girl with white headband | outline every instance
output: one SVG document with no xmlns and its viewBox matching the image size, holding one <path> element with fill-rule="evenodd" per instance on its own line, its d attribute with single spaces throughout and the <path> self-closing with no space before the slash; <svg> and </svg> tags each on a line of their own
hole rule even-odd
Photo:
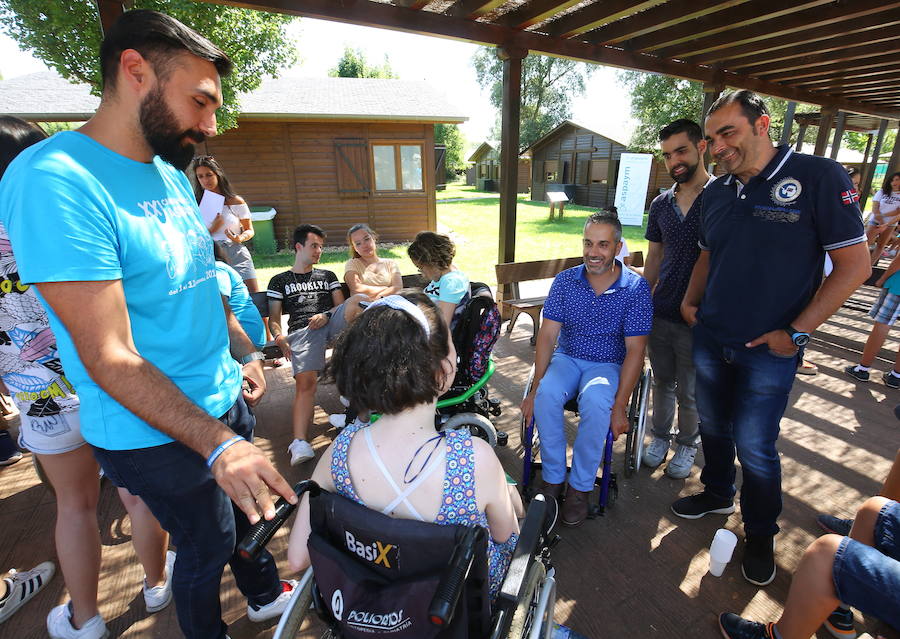
<svg viewBox="0 0 900 639">
<path fill-rule="evenodd" d="M 381 417 L 372 425 L 353 422 L 340 433 L 319 462 L 311 478 L 323 488 L 393 517 L 445 524 L 479 525 L 489 529 L 490 591 L 495 597 L 517 541 L 518 524 L 502 466 L 490 445 L 464 431 L 435 432 L 436 399 L 450 388 L 456 372 L 456 355 L 447 325 L 433 302 L 423 293 L 405 291 L 374 302 L 339 338 L 326 372 L 355 411 L 379 413 Z M 292 569 L 302 571 L 310 564 L 307 542 L 310 531 L 308 497 L 304 497 L 290 539 L 288 557 Z"/>
</svg>

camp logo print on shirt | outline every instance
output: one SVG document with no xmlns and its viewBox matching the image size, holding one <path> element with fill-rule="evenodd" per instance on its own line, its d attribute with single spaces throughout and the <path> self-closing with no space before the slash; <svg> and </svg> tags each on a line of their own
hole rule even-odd
<svg viewBox="0 0 900 639">
<path fill-rule="evenodd" d="M 791 177 L 787 177 L 776 183 L 772 189 L 771 194 L 772 199 L 777 203 L 783 205 L 791 204 L 797 200 L 801 194 L 802 190 L 802 186 L 798 180 Z"/>
</svg>

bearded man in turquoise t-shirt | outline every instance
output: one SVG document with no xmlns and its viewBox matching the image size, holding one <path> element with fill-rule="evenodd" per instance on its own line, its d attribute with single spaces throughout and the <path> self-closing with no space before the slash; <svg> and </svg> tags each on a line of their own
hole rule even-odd
<svg viewBox="0 0 900 639">
<path fill-rule="evenodd" d="M 251 440 L 255 420 L 249 408 L 266 392 L 261 357 L 219 295 L 210 239 L 183 171 L 195 153 L 193 145 L 216 133 L 215 112 L 222 103 L 220 77 L 231 70 L 231 62 L 215 45 L 172 18 L 153 11 L 126 12 L 106 35 L 100 52 L 104 90 L 96 115 L 78 131 L 64 132 L 26 150 L 10 166 L 0 184 L 0 220 L 8 230 L 23 282 L 35 284 L 47 307 L 64 366 L 82 401 L 82 432 L 111 481 L 141 497 L 173 539 L 178 551 L 172 582 L 180 627 L 188 638 L 224 638 L 219 597 L 221 574 L 229 561 L 240 591 L 249 599 L 248 615 L 253 622 L 280 616 L 294 583 L 280 581 L 271 554 L 253 563 L 237 560 L 233 549 L 253 521 L 275 516 L 269 488 L 295 503 L 293 491 Z M 242 378 L 250 388 L 241 392 Z"/>
</svg>

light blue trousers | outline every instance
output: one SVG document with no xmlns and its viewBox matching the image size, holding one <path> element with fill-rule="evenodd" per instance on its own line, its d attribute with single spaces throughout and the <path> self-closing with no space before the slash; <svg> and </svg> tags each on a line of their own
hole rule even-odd
<svg viewBox="0 0 900 639">
<path fill-rule="evenodd" d="M 552 357 L 549 367 L 541 380 L 536 394 L 534 412 L 540 439 L 543 480 L 549 483 L 563 483 L 566 478 L 567 443 L 564 423 L 563 406 L 571 399 L 577 396 L 580 421 L 573 449 L 573 459 L 568 483 L 573 489 L 586 492 L 591 491 L 602 459 L 607 431 L 610 426 L 610 416 L 618 386 L 621 365 L 611 363 L 599 363 L 578 359 L 556 352 Z"/>
</svg>

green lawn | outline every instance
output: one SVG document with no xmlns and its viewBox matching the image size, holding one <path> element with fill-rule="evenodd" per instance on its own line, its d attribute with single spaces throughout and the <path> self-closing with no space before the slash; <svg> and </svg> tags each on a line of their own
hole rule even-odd
<svg viewBox="0 0 900 639">
<path fill-rule="evenodd" d="M 457 198 L 468 198 L 488 195 L 496 197 L 499 194 L 477 190 L 476 186 L 466 186 L 464 182 L 455 182 L 453 183 L 448 183 L 444 191 L 436 191 L 436 197 L 438 201 Z"/>
<path fill-rule="evenodd" d="M 497 262 L 499 226 L 499 198 L 489 198 L 475 201 L 438 203 L 437 216 L 439 228 L 451 230 L 457 245 L 455 264 L 473 280 L 496 285 L 494 267 Z M 567 206 L 563 220 L 548 221 L 548 203 L 520 200 L 517 209 L 516 261 L 526 261 L 575 256 L 581 253 L 580 239 L 585 218 L 596 209 L 578 206 Z M 293 253 L 282 252 L 274 256 L 254 256 L 260 288 L 266 287 L 271 277 L 291 266 L 294 258 Z M 347 249 L 340 250 L 326 249 L 319 266 L 334 271 L 339 278 L 343 279 L 343 264 L 349 257 Z M 406 244 L 379 251 L 379 255 L 396 260 L 403 275 L 417 272 L 406 254 Z M 643 227 L 625 226 L 624 235 L 630 251 L 647 250 Z"/>
</svg>

